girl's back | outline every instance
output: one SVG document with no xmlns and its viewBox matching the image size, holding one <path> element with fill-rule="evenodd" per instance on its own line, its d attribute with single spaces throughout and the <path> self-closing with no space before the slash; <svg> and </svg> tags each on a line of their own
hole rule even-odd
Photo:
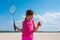
<svg viewBox="0 0 60 40">
<path fill-rule="evenodd" d="M 23 29 L 22 36 L 26 37 L 30 37 L 28 38 L 33 37 L 33 33 L 34 29 L 33 24 L 33 20 L 27 21 L 26 19 L 23 23 Z"/>
</svg>

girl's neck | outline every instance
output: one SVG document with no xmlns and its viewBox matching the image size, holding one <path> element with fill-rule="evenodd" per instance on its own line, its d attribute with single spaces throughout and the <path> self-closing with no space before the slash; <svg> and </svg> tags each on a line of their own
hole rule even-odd
<svg viewBox="0 0 60 40">
<path fill-rule="evenodd" d="M 30 19 L 26 19 L 26 21 L 32 21 Z"/>
</svg>

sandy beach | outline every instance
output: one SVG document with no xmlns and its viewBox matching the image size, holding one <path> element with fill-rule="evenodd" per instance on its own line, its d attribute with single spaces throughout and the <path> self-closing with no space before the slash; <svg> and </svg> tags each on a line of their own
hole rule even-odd
<svg viewBox="0 0 60 40">
<path fill-rule="evenodd" d="M 36 32 L 38 33 L 34 33 L 34 40 L 60 40 L 60 33 L 42 33 Z M 0 40 L 21 40 L 21 32 L 17 33 L 0 33 Z"/>
</svg>

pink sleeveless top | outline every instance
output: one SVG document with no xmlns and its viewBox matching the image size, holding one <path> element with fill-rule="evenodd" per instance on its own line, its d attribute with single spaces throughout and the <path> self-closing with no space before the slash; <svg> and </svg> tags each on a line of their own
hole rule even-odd
<svg viewBox="0 0 60 40">
<path fill-rule="evenodd" d="M 22 37 L 30 37 L 28 38 L 33 37 L 34 28 L 33 24 L 34 26 L 34 24 L 33 20 L 27 21 L 26 19 L 23 23 L 23 28 Z"/>
</svg>

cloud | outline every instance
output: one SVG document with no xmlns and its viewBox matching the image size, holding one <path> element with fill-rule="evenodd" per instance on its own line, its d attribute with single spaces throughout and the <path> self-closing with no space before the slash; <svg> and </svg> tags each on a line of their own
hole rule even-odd
<svg viewBox="0 0 60 40">
<path fill-rule="evenodd" d="M 49 12 L 45 13 L 44 15 L 37 14 L 37 16 L 36 14 L 34 18 L 38 20 L 39 20 L 43 21 L 41 22 L 52 23 L 60 21 L 60 13 L 47 13 Z"/>
<path fill-rule="evenodd" d="M 13 21 L 9 20 L 8 23 L 9 25 L 13 26 Z"/>
<path fill-rule="evenodd" d="M 25 17 L 25 15 L 22 15 L 18 18 L 20 19 L 15 20 L 15 22 L 16 26 L 21 27 L 22 27 L 22 22 L 24 21 Z M 8 23 L 9 25 L 13 26 L 13 20 L 9 20 Z"/>
<path fill-rule="evenodd" d="M 42 24 L 42 26 L 40 30 L 48 31 L 49 30 L 55 31 L 56 30 L 60 30 L 60 12 L 50 13 L 48 12 L 43 15 L 41 15 L 39 14 L 35 15 L 35 19 L 37 23 L 39 20 Z"/>
<path fill-rule="evenodd" d="M 43 15 L 43 19 L 44 17 L 47 23 L 55 23 L 53 24 L 58 23 L 60 22 L 60 15 L 59 17 L 60 13 L 45 13 L 47 14 Z"/>
<path fill-rule="evenodd" d="M 60 12 L 57 12 L 51 13 L 48 12 L 42 15 L 39 15 L 42 13 L 38 14 L 35 14 L 34 19 L 36 22 L 36 24 L 39 20 L 40 21 L 42 25 L 41 28 L 38 29 L 41 31 L 55 31 L 60 30 Z M 21 15 L 19 19 L 17 20 L 16 21 L 16 25 L 19 27 L 23 26 L 22 25 L 23 20 L 24 22 L 25 16 L 26 15 Z M 12 22 L 8 22 L 11 24 L 12 24 Z"/>
<path fill-rule="evenodd" d="M 22 26 L 22 23 L 25 19 L 25 15 L 21 15 L 19 19 L 17 20 L 16 21 L 16 25 L 20 27 Z"/>
<path fill-rule="evenodd" d="M 36 21 L 40 21 L 45 22 L 46 21 L 45 18 L 44 18 L 40 15 L 38 14 L 34 16 L 34 18 Z"/>
<path fill-rule="evenodd" d="M 52 24 L 56 24 L 56 26 L 59 22 L 60 24 L 60 13 L 56 12 L 54 13 L 50 13 L 46 12 L 48 13 L 43 14 L 45 15 L 35 14 L 34 19 L 36 22 L 40 21 L 44 24 L 50 24 L 48 25 Z M 24 22 L 25 16 L 26 15 L 21 15 L 20 20 L 19 18 L 16 22 L 21 24 L 22 22 L 23 20 Z"/>
</svg>

